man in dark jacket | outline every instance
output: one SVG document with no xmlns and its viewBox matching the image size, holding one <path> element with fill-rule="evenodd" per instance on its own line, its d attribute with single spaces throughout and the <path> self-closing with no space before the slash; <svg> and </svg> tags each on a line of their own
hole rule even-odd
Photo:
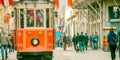
<svg viewBox="0 0 120 60">
<path fill-rule="evenodd" d="M 80 51 L 83 52 L 84 52 L 84 43 L 85 41 L 84 36 L 82 31 L 81 34 L 79 37 L 79 43 Z"/>
<path fill-rule="evenodd" d="M 113 28 L 111 28 L 109 33 L 107 37 L 108 41 L 111 54 L 111 59 L 114 60 L 115 60 L 116 56 L 115 53 L 117 44 L 116 35 L 114 32 Z"/>
<path fill-rule="evenodd" d="M 89 38 L 86 32 L 85 35 L 85 47 L 87 51 L 88 43 Z"/>
<path fill-rule="evenodd" d="M 7 53 L 8 43 L 7 36 L 4 30 L 2 29 L 0 38 L 1 46 L 2 59 L 3 60 L 7 59 L 8 57 L 8 51 Z"/>
<path fill-rule="evenodd" d="M 72 39 L 73 45 L 75 50 L 76 48 L 76 36 L 74 35 Z"/>
<path fill-rule="evenodd" d="M 76 46 L 79 42 L 79 33 L 77 33 L 76 40 Z"/>
</svg>

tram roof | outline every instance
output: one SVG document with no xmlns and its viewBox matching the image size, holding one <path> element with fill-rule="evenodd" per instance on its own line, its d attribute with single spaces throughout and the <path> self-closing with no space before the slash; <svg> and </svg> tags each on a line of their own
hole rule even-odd
<svg viewBox="0 0 120 60">
<path fill-rule="evenodd" d="M 46 4 L 53 3 L 53 1 L 47 0 L 21 0 L 19 1 L 14 1 L 15 4 L 20 4 L 18 3 L 27 4 L 31 4 L 29 3 L 38 4 Z"/>
<path fill-rule="evenodd" d="M 54 3 L 48 0 L 49 1 L 45 0 L 33 0 L 35 1 L 31 0 L 23 0 L 25 1 L 21 0 L 21 2 L 16 2 L 15 5 L 16 8 L 20 8 L 29 7 L 36 6 L 37 8 L 42 7 L 49 8 L 52 7 L 50 8 L 54 7 Z"/>
</svg>

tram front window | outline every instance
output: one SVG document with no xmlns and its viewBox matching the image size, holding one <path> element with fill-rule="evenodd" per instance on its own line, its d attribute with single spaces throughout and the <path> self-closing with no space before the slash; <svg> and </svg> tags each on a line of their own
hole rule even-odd
<svg viewBox="0 0 120 60">
<path fill-rule="evenodd" d="M 34 27 L 34 10 L 27 10 L 27 27 Z"/>
<path fill-rule="evenodd" d="M 43 9 L 39 10 L 36 10 L 36 27 L 43 27 L 44 25 L 44 13 Z"/>
</svg>

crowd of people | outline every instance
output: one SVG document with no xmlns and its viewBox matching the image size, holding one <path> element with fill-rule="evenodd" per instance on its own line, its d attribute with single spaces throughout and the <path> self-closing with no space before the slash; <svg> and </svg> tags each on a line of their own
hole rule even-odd
<svg viewBox="0 0 120 60">
<path fill-rule="evenodd" d="M 12 34 L 9 33 L 8 35 L 2 27 L 2 29 L 0 34 L 0 38 L 1 50 L 2 60 L 7 60 L 8 56 L 8 51 L 9 53 L 14 52 L 14 46 Z"/>
<path fill-rule="evenodd" d="M 86 33 L 81 32 L 80 34 L 78 33 L 73 35 L 75 36 L 72 37 L 69 35 L 66 36 L 65 32 L 61 37 L 60 35 L 60 39 L 59 42 L 60 40 L 59 44 L 60 42 L 60 47 L 63 47 L 63 50 L 66 51 L 66 48 L 72 46 L 73 44 L 74 49 L 76 52 L 80 51 L 81 52 L 85 52 L 85 49 L 87 51 L 88 50 L 88 46 L 91 47 L 92 50 L 98 50 L 99 46 L 99 37 L 97 33 L 98 32 L 92 32 L 92 34 L 88 36 L 88 34 Z M 115 34 L 113 29 L 112 27 L 107 35 L 107 41 L 109 45 L 108 47 L 109 47 L 111 55 L 111 59 L 114 60 L 115 60 L 116 56 L 115 52 L 117 47 L 118 47 L 117 44 L 118 41 L 120 41 L 120 31 L 119 31 L 117 36 L 116 32 Z M 119 52 L 120 55 L 120 50 Z M 118 48 L 120 49 L 120 47 Z"/>
<path fill-rule="evenodd" d="M 73 45 L 74 45 L 74 49 L 76 50 L 77 48 L 76 47 L 79 46 L 79 50 L 80 50 L 80 52 L 85 52 L 85 50 L 88 50 L 88 45 L 89 45 L 90 47 L 92 47 L 92 50 L 95 50 L 98 49 L 98 39 L 100 38 L 98 36 L 96 31 L 94 36 L 93 32 L 92 35 L 90 35 L 89 37 L 87 33 L 84 34 L 82 31 L 81 34 L 77 33 L 77 36 L 76 35 L 74 35 L 73 39 L 72 39 Z M 89 43 L 89 44 L 88 44 Z"/>
<path fill-rule="evenodd" d="M 97 34 L 97 33 L 96 31 L 94 35 L 92 32 L 92 36 L 91 34 L 89 37 L 87 33 L 84 34 L 82 31 L 81 34 L 78 33 L 72 37 L 70 35 L 66 35 L 66 33 L 64 33 L 64 34 L 60 36 L 60 38 L 57 43 L 58 45 L 58 47 L 63 47 L 64 50 L 66 50 L 67 46 L 70 47 L 73 45 L 74 46 L 74 50 L 78 49 L 78 47 L 80 51 L 83 52 L 85 52 L 83 51 L 88 49 L 88 45 L 89 41 L 91 43 L 89 44 L 92 48 L 94 50 L 98 49 L 98 42 L 99 38 Z"/>
</svg>

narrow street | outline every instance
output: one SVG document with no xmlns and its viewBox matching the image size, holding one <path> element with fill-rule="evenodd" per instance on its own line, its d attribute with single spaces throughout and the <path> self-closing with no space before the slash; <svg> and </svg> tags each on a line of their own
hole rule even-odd
<svg viewBox="0 0 120 60">
<path fill-rule="evenodd" d="M 88 51 L 85 51 L 85 53 L 80 53 L 82 52 L 76 53 L 73 49 L 73 47 L 69 48 L 68 47 L 66 51 L 62 51 L 64 50 L 62 48 L 58 48 L 58 46 L 54 51 L 54 55 L 53 60 L 111 60 L 110 57 L 110 53 L 109 52 L 105 52 L 100 49 L 98 50 L 92 51 L 89 47 Z M 16 57 L 16 52 L 11 53 L 9 54 L 9 58 L 6 60 L 17 60 Z M 116 60 L 119 60 L 118 53 L 117 51 L 116 54 Z M 0 60 L 1 60 L 1 54 L 0 56 Z"/>
<path fill-rule="evenodd" d="M 116 60 L 120 60 L 120 52 L 119 54 L 120 48 L 120 0 L 0 0 L 0 48 L 1 46 L 0 53 L 0 60 L 111 60 L 112 56 L 112 60 Z M 83 50 L 83 48 L 89 46 L 88 50 L 84 52 L 78 52 L 78 53 L 73 49 L 73 45 L 72 47 L 68 47 L 72 45 L 73 44 L 75 48 L 77 48 L 79 44 L 80 49 Z M 11 50 L 15 48 L 17 50 L 14 52 L 8 53 L 8 59 L 3 59 L 6 58 L 5 53 L 8 51 L 3 51 L 9 47 L 10 51 Z M 66 50 L 65 52 L 62 47 L 61 49 L 59 46 L 63 46 L 66 47 L 66 45 L 68 45 Z M 93 50 L 97 48 L 100 48 L 97 50 Z M 115 52 L 116 47 L 118 48 Z M 115 54 L 116 52 L 116 59 L 115 58 Z M 109 51 L 110 52 L 105 52 L 105 51 Z M 53 50 L 54 48 L 55 46 L 55 50 Z"/>
</svg>

